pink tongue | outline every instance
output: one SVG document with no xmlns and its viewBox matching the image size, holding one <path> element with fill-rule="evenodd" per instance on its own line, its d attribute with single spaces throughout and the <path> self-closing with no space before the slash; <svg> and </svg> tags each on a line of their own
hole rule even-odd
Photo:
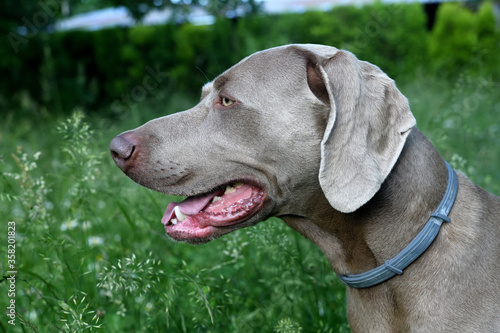
<svg viewBox="0 0 500 333">
<path fill-rule="evenodd" d="M 174 216 L 174 209 L 177 205 L 179 207 L 181 212 L 186 215 L 194 215 L 200 212 L 204 208 L 208 205 L 208 204 L 215 196 L 220 195 L 225 191 L 221 190 L 216 192 L 207 194 L 202 196 L 189 197 L 181 202 L 177 203 L 173 202 L 169 203 L 162 219 L 162 222 L 165 226 Z"/>
</svg>

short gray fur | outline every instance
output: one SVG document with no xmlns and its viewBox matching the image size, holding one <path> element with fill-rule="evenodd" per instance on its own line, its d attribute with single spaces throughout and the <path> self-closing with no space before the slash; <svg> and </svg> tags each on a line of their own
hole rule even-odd
<svg viewBox="0 0 500 333">
<path fill-rule="evenodd" d="M 414 239 L 397 255 L 376 268 L 360 274 L 338 275 L 341 281 L 348 286 L 360 289 L 371 287 L 386 281 L 396 275 L 402 274 L 404 269 L 412 263 L 422 254 L 427 250 L 437 236 L 443 222 L 449 222 L 450 218 L 448 216 L 454 204 L 458 189 L 458 181 L 456 173 L 449 164 L 445 161 L 448 171 L 448 183 L 446 191 L 443 198 L 435 212 L 431 214 L 431 217 L 424 227 Z"/>
</svg>

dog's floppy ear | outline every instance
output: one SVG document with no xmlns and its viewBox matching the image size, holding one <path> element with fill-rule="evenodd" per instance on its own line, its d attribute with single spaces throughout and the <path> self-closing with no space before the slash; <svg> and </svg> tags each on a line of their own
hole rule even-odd
<svg viewBox="0 0 500 333">
<path fill-rule="evenodd" d="M 316 53 L 315 62 L 309 58 L 307 68 L 308 83 L 312 92 L 323 102 L 330 105 L 330 112 L 321 145 L 321 161 L 319 173 L 320 186 L 333 208 L 345 213 L 353 212 L 370 200 L 380 188 L 396 162 L 405 143 L 406 138 L 416 122 L 409 108 L 408 101 L 395 86 L 394 82 L 376 66 L 359 60 L 351 53 L 339 50 L 333 56 L 325 57 Z"/>
</svg>

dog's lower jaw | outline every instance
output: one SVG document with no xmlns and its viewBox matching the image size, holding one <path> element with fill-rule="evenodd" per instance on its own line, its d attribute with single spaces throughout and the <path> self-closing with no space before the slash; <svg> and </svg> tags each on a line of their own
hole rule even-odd
<svg viewBox="0 0 500 333">
<path fill-rule="evenodd" d="M 206 227 L 211 228 L 207 233 L 206 237 L 199 237 L 195 236 L 191 237 L 185 234 L 178 234 L 167 231 L 167 227 L 165 227 L 167 236 L 174 241 L 187 243 L 193 245 L 198 245 L 205 244 L 211 241 L 230 233 L 244 228 L 253 226 L 261 222 L 265 222 L 266 219 L 270 216 L 268 207 L 264 205 L 261 210 L 249 219 L 233 225 L 221 227 Z"/>
</svg>

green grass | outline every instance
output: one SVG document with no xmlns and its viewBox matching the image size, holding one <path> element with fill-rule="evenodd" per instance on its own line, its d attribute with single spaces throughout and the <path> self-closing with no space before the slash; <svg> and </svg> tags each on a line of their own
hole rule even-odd
<svg viewBox="0 0 500 333">
<path fill-rule="evenodd" d="M 83 332 L 348 332 L 345 304 L 344 288 L 335 276 L 321 252 L 275 217 L 257 226 L 238 231 L 205 245 L 195 247 L 169 241 L 164 234 L 160 219 L 170 198 L 138 186 L 122 174 L 109 157 L 107 146 L 112 137 L 122 131 L 139 125 L 148 119 L 166 113 L 161 106 L 138 105 L 129 118 L 116 122 L 100 116 L 84 118 L 78 110 L 67 120 L 47 121 L 18 120 L 8 116 L 0 131 L 0 212 L 2 229 L 0 255 L 3 264 L 7 255 L 7 221 L 16 221 L 16 308 L 18 315 L 15 328 L 1 317 L 0 332 Z M 476 182 L 490 191 L 500 194 L 500 107 L 499 84 L 487 78 L 460 77 L 452 84 L 433 77 L 423 75 L 399 87 L 409 99 L 420 128 L 455 167 L 464 171 Z M 9 269 L 5 264 L 2 268 L 0 308 L 5 309 L 8 305 L 6 273 Z M 180 100 L 165 108 L 168 112 L 187 107 L 191 101 Z"/>
</svg>

